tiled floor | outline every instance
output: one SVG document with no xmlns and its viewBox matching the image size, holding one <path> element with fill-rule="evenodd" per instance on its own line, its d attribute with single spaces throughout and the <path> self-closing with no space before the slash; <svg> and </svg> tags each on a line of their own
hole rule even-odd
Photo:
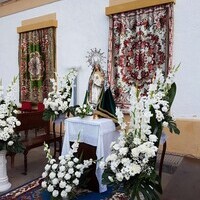
<svg viewBox="0 0 200 200">
<path fill-rule="evenodd" d="M 194 193 L 196 192 L 195 196 L 190 199 L 186 199 L 191 197 L 188 197 L 179 199 L 175 193 L 182 193 L 181 189 L 185 190 L 184 186 L 180 187 L 176 190 L 177 185 L 181 185 L 181 182 L 188 181 L 184 179 L 189 179 L 188 174 L 193 178 L 196 176 L 199 176 L 199 179 L 194 180 L 196 181 L 200 180 L 200 161 L 196 159 L 189 159 L 185 164 L 189 166 L 183 167 L 182 171 L 178 169 L 182 166 L 182 164 L 184 159 L 182 157 L 169 154 L 166 154 L 164 164 L 162 176 L 162 180 L 163 194 L 161 198 L 163 200 L 200 200 L 200 188 L 196 188 L 194 189 Z M 11 168 L 9 156 L 7 159 L 8 160 L 7 164 L 9 180 L 12 185 L 11 190 L 28 182 L 38 177 L 42 174 L 46 161 L 45 154 L 42 146 L 37 148 L 33 149 L 29 152 L 28 157 L 28 175 L 21 174 L 23 173 L 23 154 L 17 154 L 15 160 L 15 164 L 14 168 Z M 190 184 L 188 187 L 194 188 L 195 186 L 196 184 L 200 185 L 200 182 L 194 182 L 190 179 Z M 199 173 L 197 174 L 193 174 L 193 168 L 197 169 L 194 173 Z M 169 199 L 168 194 L 172 195 Z M 180 182 L 175 184 L 176 180 Z M 178 172 L 178 177 L 176 176 Z M 199 189 L 199 193 L 198 190 Z"/>
</svg>

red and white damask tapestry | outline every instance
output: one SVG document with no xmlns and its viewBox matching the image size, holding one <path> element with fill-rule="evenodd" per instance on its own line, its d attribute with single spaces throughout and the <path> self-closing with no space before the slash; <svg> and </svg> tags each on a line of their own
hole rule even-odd
<svg viewBox="0 0 200 200">
<path fill-rule="evenodd" d="M 130 102 L 129 104 L 130 89 L 133 84 L 144 92 L 148 89 L 148 85 L 154 77 L 157 68 L 162 68 L 164 73 L 167 73 L 172 64 L 172 47 L 173 25 L 173 4 L 166 4 L 164 5 L 135 10 L 130 12 L 115 14 L 110 17 L 110 21 L 108 61 L 108 74 L 110 87 L 114 97 L 117 106 L 125 111 L 129 108 Z"/>
<path fill-rule="evenodd" d="M 19 66 L 20 88 L 20 101 L 29 101 L 34 103 L 43 102 L 43 99 L 46 98 L 51 90 L 50 78 L 55 78 L 55 28 L 47 28 L 20 33 L 19 38 Z"/>
</svg>

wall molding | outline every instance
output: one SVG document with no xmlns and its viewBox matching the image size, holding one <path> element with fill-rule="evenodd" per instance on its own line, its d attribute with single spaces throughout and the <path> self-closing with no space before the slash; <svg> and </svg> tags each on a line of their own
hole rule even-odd
<svg viewBox="0 0 200 200">
<path fill-rule="evenodd" d="M 175 0 L 132 0 L 132 1 L 124 3 L 119 3 L 120 1 L 119 2 L 118 0 L 118 4 L 109 6 L 105 8 L 105 13 L 107 16 L 110 15 L 122 12 L 125 12 L 138 9 L 154 6 L 164 4 L 170 3 L 174 3 L 177 1 Z"/>
<path fill-rule="evenodd" d="M 53 14 L 50 14 L 42 16 L 36 17 L 31 19 L 23 20 L 21 23 L 22 26 L 18 27 L 17 28 L 17 33 L 20 33 L 34 30 L 50 27 L 57 27 L 58 23 L 56 19 L 56 13 L 51 13 Z"/>
<path fill-rule="evenodd" d="M 10 1 L 3 3 L 0 4 L 0 17 L 8 16 L 9 15 L 23 11 L 37 7 L 51 3 L 56 2 L 61 0 L 10 0 Z"/>
</svg>

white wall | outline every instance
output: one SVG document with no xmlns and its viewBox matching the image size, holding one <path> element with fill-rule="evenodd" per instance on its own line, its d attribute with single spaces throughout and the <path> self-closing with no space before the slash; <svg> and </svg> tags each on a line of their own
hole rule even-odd
<svg viewBox="0 0 200 200">
<path fill-rule="evenodd" d="M 178 73 L 176 78 L 177 82 L 177 95 L 174 104 L 173 108 L 173 112 L 176 117 L 191 118 L 200 118 L 200 19 L 200 11 L 199 13 L 200 5 L 200 0 L 177 0 L 175 7 L 175 26 L 174 49 L 174 64 L 178 64 L 181 63 L 180 69 Z"/>
<path fill-rule="evenodd" d="M 80 66 L 81 68 L 78 80 L 78 103 L 82 103 L 85 91 L 87 87 L 87 83 L 91 70 L 88 66 L 86 59 L 87 52 L 92 48 L 100 48 L 105 54 L 107 57 L 108 23 L 108 19 L 105 15 L 104 9 L 108 4 L 108 0 L 70 0 L 62 0 L 57 2 L 5 17 L 0 18 L 0 46 L 1 50 L 0 57 L 0 75 L 3 79 L 3 83 L 6 85 L 11 81 L 12 77 L 18 73 L 18 35 L 15 28 L 20 25 L 21 21 L 27 19 L 55 12 L 57 13 L 58 24 L 57 33 L 57 61 L 58 73 L 61 74 L 65 73 L 67 67 Z M 196 117 L 200 118 L 200 60 L 198 54 L 200 54 L 200 11 L 199 13 L 200 4 L 200 0 L 178 0 L 175 6 L 175 27 L 174 50 L 174 65 L 181 63 L 181 66 L 176 78 L 177 86 L 177 95 L 173 107 L 173 112 L 175 117 L 192 118 Z"/>
<path fill-rule="evenodd" d="M 56 12 L 58 21 L 57 36 L 57 69 L 59 75 L 63 75 L 68 68 L 76 66 L 81 67 L 78 79 L 78 103 L 82 104 L 87 86 L 88 79 L 91 72 L 91 68 L 88 65 L 86 56 L 88 51 L 94 48 L 101 49 L 102 52 L 105 52 L 105 56 L 107 56 L 108 42 L 108 19 L 105 15 L 105 7 L 108 6 L 108 0 L 71 0 L 73 1 L 66 0 L 62 0 L 57 2 L 15 14 L 6 17 L 0 18 L 0 45 L 1 49 L 0 58 L 0 78 L 2 77 L 5 87 L 10 83 L 14 75 L 18 74 L 18 35 L 16 31 L 16 27 L 21 26 L 21 21 L 24 20 Z"/>
</svg>

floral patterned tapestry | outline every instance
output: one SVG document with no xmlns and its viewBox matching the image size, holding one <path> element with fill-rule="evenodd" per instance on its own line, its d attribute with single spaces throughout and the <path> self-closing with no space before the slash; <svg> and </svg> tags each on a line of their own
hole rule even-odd
<svg viewBox="0 0 200 200">
<path fill-rule="evenodd" d="M 145 93 L 148 88 L 148 84 L 150 84 L 155 75 L 156 68 L 162 68 L 164 73 L 167 73 L 172 64 L 172 47 L 173 25 L 173 4 L 166 4 L 164 5 L 141 9 L 123 13 L 115 14 L 110 17 L 110 28 L 108 58 L 108 71 L 109 83 L 117 106 L 125 111 L 130 107 L 129 99 L 131 86 L 135 85 Z"/>
<path fill-rule="evenodd" d="M 19 64 L 20 86 L 20 101 L 30 101 L 34 103 L 43 102 L 43 99 L 47 97 L 51 89 L 50 78 L 55 78 L 55 28 L 52 27 L 20 33 L 19 38 Z"/>
</svg>

